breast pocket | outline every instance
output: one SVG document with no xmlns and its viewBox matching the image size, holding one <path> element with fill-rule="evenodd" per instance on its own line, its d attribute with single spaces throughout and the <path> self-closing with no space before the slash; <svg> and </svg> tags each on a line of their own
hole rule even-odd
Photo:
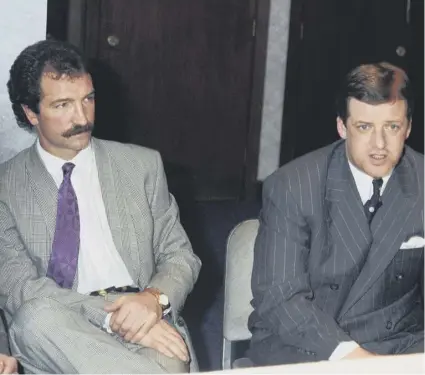
<svg viewBox="0 0 425 375">
<path fill-rule="evenodd" d="M 408 249 L 399 250 L 387 269 L 386 276 L 386 286 L 389 292 L 397 294 L 401 296 L 410 291 L 415 285 L 419 283 L 424 265 L 424 248 L 414 248 Z"/>
</svg>

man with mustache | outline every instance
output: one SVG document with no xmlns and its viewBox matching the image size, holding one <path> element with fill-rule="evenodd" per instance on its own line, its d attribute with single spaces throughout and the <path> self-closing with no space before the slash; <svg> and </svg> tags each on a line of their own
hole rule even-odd
<svg viewBox="0 0 425 375">
<path fill-rule="evenodd" d="M 424 352 L 424 220 L 424 156 L 404 144 L 412 129 L 413 93 L 409 80 L 404 71 L 388 63 L 360 65 L 350 72 L 343 83 L 337 105 L 337 130 L 342 140 L 303 156 L 283 166 L 265 181 L 263 189 L 263 202 L 259 231 L 255 245 L 252 284 L 254 313 L 250 316 L 249 325 L 253 335 L 248 357 L 257 365 L 263 365 L 370 357 L 376 355 Z"/>
<path fill-rule="evenodd" d="M 187 372 L 190 361 L 186 328 L 179 313 L 198 276 L 200 264 L 179 221 L 177 203 L 169 193 L 160 154 L 156 151 L 134 145 L 99 140 L 92 137 L 95 108 L 95 92 L 90 74 L 80 52 L 73 45 L 47 39 L 25 48 L 12 65 L 8 85 L 9 95 L 18 124 L 24 128 L 37 133 L 36 143 L 0 167 L 0 307 L 4 309 L 8 321 L 12 353 L 21 363 L 26 371 L 34 373 L 138 373 Z"/>
</svg>

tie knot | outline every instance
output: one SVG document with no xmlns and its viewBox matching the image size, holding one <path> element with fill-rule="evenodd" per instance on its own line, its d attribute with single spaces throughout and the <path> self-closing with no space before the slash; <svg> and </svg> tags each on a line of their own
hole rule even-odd
<svg viewBox="0 0 425 375">
<path fill-rule="evenodd" d="M 75 164 L 68 162 L 69 163 L 65 163 L 62 167 L 63 172 L 64 176 L 64 178 L 70 176 L 75 166 Z"/>
<path fill-rule="evenodd" d="M 374 179 L 372 183 L 373 185 L 373 189 L 375 195 L 375 192 L 380 191 L 381 188 L 383 184 L 383 179 L 381 178 L 377 179 Z"/>
</svg>

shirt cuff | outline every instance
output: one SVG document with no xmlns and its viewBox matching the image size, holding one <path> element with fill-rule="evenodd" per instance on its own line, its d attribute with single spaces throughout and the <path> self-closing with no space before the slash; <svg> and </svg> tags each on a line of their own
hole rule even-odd
<svg viewBox="0 0 425 375">
<path fill-rule="evenodd" d="M 329 358 L 329 361 L 338 360 L 342 359 L 343 358 L 359 347 L 359 346 L 356 342 L 352 341 L 348 341 L 344 342 L 341 342 L 335 349 Z"/>
<path fill-rule="evenodd" d="M 113 313 L 108 313 L 106 317 L 104 322 L 103 327 L 106 331 L 107 333 L 112 334 L 113 332 L 110 327 L 110 321 L 112 314 Z"/>
</svg>

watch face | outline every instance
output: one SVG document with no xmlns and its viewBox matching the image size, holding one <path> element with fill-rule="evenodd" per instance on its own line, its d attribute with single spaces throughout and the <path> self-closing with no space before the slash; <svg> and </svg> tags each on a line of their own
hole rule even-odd
<svg viewBox="0 0 425 375">
<path fill-rule="evenodd" d="M 169 301 L 168 296 L 164 294 L 160 294 L 159 297 L 159 304 L 163 306 L 167 306 L 169 305 Z"/>
</svg>

